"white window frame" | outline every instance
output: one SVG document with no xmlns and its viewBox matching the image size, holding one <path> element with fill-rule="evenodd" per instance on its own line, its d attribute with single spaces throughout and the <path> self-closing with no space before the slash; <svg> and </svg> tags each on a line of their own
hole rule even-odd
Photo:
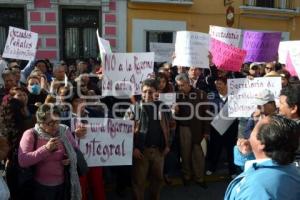
<svg viewBox="0 0 300 200">
<path fill-rule="evenodd" d="M 193 0 L 187 0 L 189 1 L 181 0 L 131 0 L 131 2 L 142 3 L 157 3 L 172 4 L 184 4 L 189 5 L 193 4 Z"/>
<path fill-rule="evenodd" d="M 133 19 L 132 34 L 132 52 L 145 52 L 146 50 L 146 32 L 149 31 L 169 32 L 173 32 L 173 40 L 175 43 L 176 33 L 177 31 L 181 31 L 186 30 L 187 25 L 185 21 L 178 21 L 158 20 L 151 20 Z"/>
</svg>

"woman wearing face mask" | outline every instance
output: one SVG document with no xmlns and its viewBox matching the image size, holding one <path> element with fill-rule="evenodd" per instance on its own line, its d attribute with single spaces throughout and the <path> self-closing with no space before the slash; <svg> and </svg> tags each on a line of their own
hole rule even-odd
<svg viewBox="0 0 300 200">
<path fill-rule="evenodd" d="M 45 100 L 47 96 L 47 92 L 43 89 L 41 87 L 40 78 L 37 76 L 29 76 L 27 80 L 28 101 L 28 104 L 29 112 L 34 115 L 37 110 L 37 108 L 36 104 L 39 103 L 43 103 Z"/>
<path fill-rule="evenodd" d="M 66 199 L 73 200 L 81 200 L 81 192 L 78 174 L 77 171 L 77 158 L 74 150 L 77 146 L 73 137 L 67 126 L 60 124 L 59 117 L 61 116 L 58 108 L 52 104 L 43 104 L 38 109 L 36 115 L 37 122 L 34 127 L 25 131 L 20 142 L 20 146 L 18 156 L 19 163 L 21 167 L 29 167 L 34 166 L 34 182 L 33 199 L 36 200 L 44 199 L 51 200 L 62 200 Z M 67 185 L 69 181 L 71 185 Z M 68 171 L 69 176 L 66 176 Z M 33 146 L 35 142 L 36 147 Z M 67 181 L 66 177 L 70 179 Z"/>
</svg>

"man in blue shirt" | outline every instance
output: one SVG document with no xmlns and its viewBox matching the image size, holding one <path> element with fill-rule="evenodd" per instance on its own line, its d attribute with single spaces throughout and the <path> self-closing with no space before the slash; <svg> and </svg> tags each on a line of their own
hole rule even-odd
<svg viewBox="0 0 300 200">
<path fill-rule="evenodd" d="M 272 115 L 259 120 L 251 134 L 249 141 L 256 160 L 248 161 L 246 163 L 244 172 L 233 180 L 228 187 L 224 199 L 226 200 L 241 199 L 245 200 L 260 199 L 293 200 L 300 200 L 300 173 L 293 164 L 295 153 L 298 147 L 299 141 L 299 128 L 296 122 L 282 116 Z"/>
</svg>

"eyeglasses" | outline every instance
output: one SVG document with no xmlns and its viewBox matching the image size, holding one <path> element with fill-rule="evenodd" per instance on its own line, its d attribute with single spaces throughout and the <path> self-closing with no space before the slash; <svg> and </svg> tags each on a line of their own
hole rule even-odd
<svg viewBox="0 0 300 200">
<path fill-rule="evenodd" d="M 265 67 L 265 69 L 270 70 L 271 70 L 273 69 L 269 67 Z"/>
<path fill-rule="evenodd" d="M 43 123 L 49 126 L 58 126 L 60 124 L 60 120 L 52 120 L 48 122 Z"/>
</svg>

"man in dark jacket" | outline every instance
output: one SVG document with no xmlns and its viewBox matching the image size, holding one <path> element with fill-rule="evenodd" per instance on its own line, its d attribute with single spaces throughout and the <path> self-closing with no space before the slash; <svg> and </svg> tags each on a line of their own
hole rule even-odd
<svg viewBox="0 0 300 200">
<path fill-rule="evenodd" d="M 201 143 L 205 136 L 209 134 L 209 123 L 206 112 L 208 110 L 207 97 L 206 93 L 198 89 L 194 88 L 190 85 L 190 80 L 186 74 L 180 74 L 175 78 L 176 82 L 179 89 L 179 93 L 177 96 L 177 105 L 175 109 L 176 117 L 178 121 L 179 127 L 180 143 L 182 163 L 183 182 L 186 186 L 190 182 L 192 178 L 202 187 L 206 188 L 206 183 L 205 185 L 204 178 L 205 158 Z M 191 177 L 193 173 L 194 177 Z"/>
</svg>

